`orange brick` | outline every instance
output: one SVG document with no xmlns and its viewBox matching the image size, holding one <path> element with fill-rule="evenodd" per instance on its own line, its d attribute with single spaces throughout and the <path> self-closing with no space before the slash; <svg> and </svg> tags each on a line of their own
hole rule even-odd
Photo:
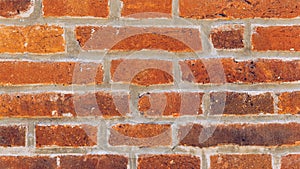
<svg viewBox="0 0 300 169">
<path fill-rule="evenodd" d="M 283 156 L 281 160 L 281 169 L 300 169 L 300 155 L 298 154 L 288 154 L 290 155 Z"/>
<path fill-rule="evenodd" d="M 29 0 L 1 0 L 0 3 L 0 17 L 10 18 L 17 17 L 22 17 L 21 13 L 22 14 L 29 11 L 32 6 L 32 2 Z"/>
<path fill-rule="evenodd" d="M 296 92 L 287 92 L 279 94 L 279 101 L 278 105 L 279 109 L 279 114 L 300 114 L 300 92 L 298 91 L 294 91 Z"/>
<path fill-rule="evenodd" d="M 53 169 L 57 167 L 56 165 L 57 161 L 56 157 L 42 156 L 1 156 L 0 159 L 0 168 L 5 169 L 21 169 L 19 168 L 25 169 L 29 169 L 38 168 L 43 169 L 41 168 L 49 169 Z"/>
</svg>

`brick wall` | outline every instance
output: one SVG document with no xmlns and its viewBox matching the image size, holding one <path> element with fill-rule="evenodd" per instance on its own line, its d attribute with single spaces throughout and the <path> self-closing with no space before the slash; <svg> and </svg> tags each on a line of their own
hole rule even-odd
<svg viewBox="0 0 300 169">
<path fill-rule="evenodd" d="M 121 169 L 125 168 L 136 169 L 178 169 L 300 169 L 300 40 L 300 0 L 93 0 L 0 0 L 0 135 L 0 168 L 21 169 Z"/>
</svg>

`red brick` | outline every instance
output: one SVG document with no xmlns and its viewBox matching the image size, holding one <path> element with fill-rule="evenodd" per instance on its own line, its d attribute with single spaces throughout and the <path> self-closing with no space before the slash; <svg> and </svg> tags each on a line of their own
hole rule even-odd
<svg viewBox="0 0 300 169">
<path fill-rule="evenodd" d="M 60 165 L 61 169 L 76 169 L 80 168 L 85 169 L 127 169 L 128 161 L 127 157 L 126 157 L 119 155 L 92 155 L 76 156 L 73 155 L 69 156 L 60 156 Z"/>
<path fill-rule="evenodd" d="M 215 92 L 210 94 L 211 110 L 210 114 L 213 115 L 238 115 L 259 114 L 272 114 L 274 113 L 273 98 L 270 93 L 265 93 L 252 95 L 245 93 L 223 92 Z"/>
<path fill-rule="evenodd" d="M 202 114 L 202 101 L 203 93 L 199 93 L 193 92 L 195 93 L 181 92 L 166 92 L 164 93 L 147 93 L 140 98 L 138 104 L 138 108 L 141 113 L 146 116 L 174 116 L 191 115 L 195 115 Z"/>
<path fill-rule="evenodd" d="M 126 51 L 147 49 L 150 50 L 164 50 L 172 52 L 188 52 L 201 51 L 202 48 L 199 30 L 190 28 L 167 28 L 145 27 L 118 27 L 105 26 L 101 27 L 85 26 L 78 26 L 75 31 L 77 40 L 82 48 L 82 49 L 87 50 L 103 50 L 108 49 L 112 51 Z"/>
<path fill-rule="evenodd" d="M 17 17 L 22 17 L 22 13 L 23 14 L 29 11 L 32 6 L 32 4 L 31 0 L 1 0 L 0 3 L 0 17 L 10 18 Z"/>
<path fill-rule="evenodd" d="M 25 140 L 26 128 L 22 126 L 0 126 L 0 146 L 7 147 L 25 146 Z"/>
<path fill-rule="evenodd" d="M 44 16 L 49 17 L 53 17 L 72 16 L 82 16 L 103 17 L 108 17 L 109 13 L 108 0 L 43 0 L 43 12 Z"/>
<path fill-rule="evenodd" d="M 235 155 L 227 154 L 224 154 L 220 155 L 215 155 L 210 157 L 210 169 L 242 169 L 240 168 L 247 169 L 272 169 L 272 159 L 271 155 L 263 154 L 239 154 Z"/>
<path fill-rule="evenodd" d="M 129 112 L 129 98 L 128 94 L 120 93 L 115 93 L 98 92 L 94 93 L 77 94 L 63 93 L 38 93 L 34 94 L 20 93 L 4 94 L 0 94 L 0 101 L 2 106 L 0 108 L 0 117 L 27 117 L 31 118 L 42 117 L 61 117 L 68 116 L 66 117 L 74 116 L 72 117 L 81 116 L 102 116 L 106 117 L 119 116 L 126 116 Z"/>
<path fill-rule="evenodd" d="M 210 34 L 210 37 L 212 41 L 214 48 L 219 49 L 234 49 L 243 48 L 244 46 L 244 26 L 238 25 L 225 25 L 212 29 L 212 30 Z"/>
<path fill-rule="evenodd" d="M 300 51 L 300 26 L 271 26 L 269 27 L 256 27 L 254 32 L 252 36 L 252 49 L 256 51 L 267 51 L 271 50 L 278 51 Z"/>
<path fill-rule="evenodd" d="M 300 114 L 300 91 L 295 91 L 297 92 L 287 92 L 279 94 L 279 101 L 278 105 L 279 109 L 279 114 Z"/>
<path fill-rule="evenodd" d="M 126 145 L 131 146 L 170 146 L 172 138 L 171 137 L 171 126 L 168 124 L 135 124 L 137 125 L 129 124 L 119 124 L 114 126 L 113 126 L 110 131 L 109 143 L 114 146 Z"/>
<path fill-rule="evenodd" d="M 283 0 L 279 1 L 275 0 L 243 0 L 239 1 L 217 0 L 214 1 L 210 0 L 179 0 L 179 6 L 180 16 L 186 18 L 205 19 L 224 18 L 222 19 L 247 18 L 294 18 L 300 16 L 300 11 L 299 7 L 300 3 L 299 1 Z"/>
<path fill-rule="evenodd" d="M 111 63 L 110 74 L 111 72 L 111 78 L 113 82 L 118 82 L 129 83 L 137 85 L 147 86 L 151 85 L 168 84 L 172 84 L 173 82 L 173 66 L 171 61 L 157 60 L 145 60 L 131 59 L 123 60 L 125 59 L 121 59 L 117 60 L 112 60 Z"/>
<path fill-rule="evenodd" d="M 78 84 L 101 84 L 103 80 L 103 72 L 101 64 L 89 63 L 63 62 L 39 62 L 17 61 L 4 61 L 0 63 L 0 85 L 15 85 L 38 84 L 57 84 L 61 85 Z"/>
<path fill-rule="evenodd" d="M 300 60 L 286 61 L 275 59 L 261 59 L 245 61 L 237 61 L 228 57 L 223 59 L 212 59 L 190 60 L 182 61 L 180 62 L 182 74 L 182 79 L 186 81 L 198 83 L 254 83 L 289 82 L 298 81 L 300 80 Z"/>
<path fill-rule="evenodd" d="M 55 126 L 53 125 L 51 126 L 36 126 L 35 131 L 36 129 L 36 147 L 40 148 L 42 147 L 61 146 L 72 147 L 91 146 L 95 146 L 97 143 L 97 129 L 95 126 L 83 125 L 72 126 L 70 125 L 59 125 Z"/>
<path fill-rule="evenodd" d="M 64 33 L 64 28 L 57 26 L 42 25 L 22 26 L 8 26 L 0 25 L 0 53 L 36 53 L 45 54 L 50 53 L 65 52 L 65 40 L 63 35 Z"/>
<path fill-rule="evenodd" d="M 1 156 L 0 159 L 0 168 L 5 169 L 55 169 L 57 168 L 56 163 L 56 159 L 55 157 L 43 156 Z"/>
<path fill-rule="evenodd" d="M 172 9 L 172 0 L 122 0 L 122 16 L 136 18 L 142 18 L 161 17 L 171 17 Z"/>
<path fill-rule="evenodd" d="M 287 155 L 283 157 L 282 156 L 281 163 L 281 169 L 300 169 L 300 155 L 298 154 L 290 154 L 288 155 Z"/>
<path fill-rule="evenodd" d="M 200 161 L 199 157 L 192 156 L 190 155 L 170 154 L 159 155 L 153 154 L 154 155 L 148 154 L 146 155 L 140 155 L 138 159 L 138 169 L 147 169 L 151 168 L 160 169 L 186 169 L 200 169 Z"/>
<path fill-rule="evenodd" d="M 298 123 L 277 124 L 273 123 L 267 124 L 241 124 L 219 125 L 215 126 L 205 127 L 199 124 L 195 124 L 191 125 L 181 126 L 179 132 L 180 145 L 202 147 L 211 147 L 223 145 L 228 145 L 251 146 L 270 146 L 297 145 L 300 143 L 300 124 Z"/>
</svg>

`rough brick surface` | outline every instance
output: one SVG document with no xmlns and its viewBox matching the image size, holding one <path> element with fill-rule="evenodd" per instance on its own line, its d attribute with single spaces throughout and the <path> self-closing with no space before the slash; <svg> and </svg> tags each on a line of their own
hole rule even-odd
<svg viewBox="0 0 300 169">
<path fill-rule="evenodd" d="M 244 27 L 239 25 L 224 25 L 226 26 L 216 27 L 218 28 L 213 28 L 211 32 L 210 37 L 212 41 L 214 48 L 219 49 L 234 49 L 243 48 L 244 46 Z"/>
<path fill-rule="evenodd" d="M 0 168 L 5 169 L 21 169 L 19 168 L 26 169 L 55 169 L 57 168 L 56 163 L 56 158 L 47 156 L 1 156 L 0 159 Z"/>
<path fill-rule="evenodd" d="M 15 17 L 22 17 L 21 13 L 22 14 L 29 11 L 32 5 L 32 4 L 31 0 L 1 0 L 0 3 L 0 17 L 10 18 Z"/>
<path fill-rule="evenodd" d="M 169 146 L 171 143 L 172 138 L 171 137 L 171 126 L 168 124 L 138 124 L 134 125 L 128 124 L 120 124 L 113 126 L 110 131 L 109 143 L 114 146 L 122 145 L 137 146 Z"/>
<path fill-rule="evenodd" d="M 0 64 L 0 85 L 15 85 L 38 84 L 57 84 L 61 85 L 70 84 L 101 84 L 103 80 L 103 74 L 102 65 L 93 63 L 88 64 L 88 63 L 83 64 L 74 62 L 39 62 L 17 61 L 2 61 Z"/>
<path fill-rule="evenodd" d="M 294 92 L 287 92 L 279 94 L 279 104 L 278 102 L 279 111 L 277 111 L 281 114 L 300 114 L 300 92 L 298 91 Z"/>
<path fill-rule="evenodd" d="M 59 125 L 55 126 L 36 126 L 35 130 L 36 132 L 36 147 L 40 148 L 44 147 L 59 146 L 69 147 L 94 146 L 97 144 L 97 129 L 95 126 L 83 125 L 72 126 L 70 125 Z"/>
<path fill-rule="evenodd" d="M 237 61 L 228 57 L 223 59 L 213 59 L 191 60 L 182 61 L 180 62 L 182 74 L 182 79 L 185 81 L 200 83 L 256 83 L 287 82 L 300 81 L 300 74 L 298 73 L 300 70 L 300 60 L 287 61 L 272 59 L 262 59 L 246 61 Z"/>
<path fill-rule="evenodd" d="M 281 0 L 282 1 L 272 0 L 241 0 L 237 1 L 219 0 L 214 1 L 208 0 L 192 0 L 194 1 L 186 0 L 179 0 L 179 4 L 180 16 L 188 18 L 204 19 L 225 18 L 223 19 L 244 18 L 292 18 L 296 17 L 300 15 L 300 11 L 299 7 L 300 3 L 299 1 Z"/>
<path fill-rule="evenodd" d="M 296 123 L 288 123 L 286 124 L 239 124 L 221 125 L 208 127 L 204 127 L 198 124 L 182 126 L 180 129 L 179 134 L 180 143 L 181 145 L 202 147 L 206 147 L 226 145 L 252 146 L 273 146 L 292 145 L 299 144 L 300 138 L 300 124 Z"/>
<path fill-rule="evenodd" d="M 242 169 L 240 168 L 249 169 L 272 169 L 272 159 L 271 155 L 263 154 L 245 154 L 237 155 L 223 154 L 221 155 L 215 155 L 210 157 L 210 169 Z"/>
<path fill-rule="evenodd" d="M 172 7 L 172 0 L 126 0 L 122 0 L 123 4 L 122 12 L 122 16 L 136 18 L 143 18 L 162 17 L 171 17 Z"/>
<path fill-rule="evenodd" d="M 202 101 L 203 93 L 199 93 L 193 92 L 195 93 L 179 92 L 168 92 L 164 93 L 147 93 L 142 96 L 139 100 L 138 107 L 142 114 L 146 116 L 172 116 L 195 115 L 202 114 Z"/>
<path fill-rule="evenodd" d="M 256 27 L 254 32 L 252 36 L 252 49 L 256 51 L 267 51 L 271 50 L 278 51 L 300 51 L 300 26 L 271 26 L 269 27 Z"/>
<path fill-rule="evenodd" d="M 22 126 L 0 126 L 0 146 L 5 147 L 10 147 L 25 146 L 25 136 L 26 128 Z"/>
<path fill-rule="evenodd" d="M 291 154 L 289 155 L 283 156 L 281 160 L 281 169 L 300 169 L 300 155 L 298 154 Z"/>
<path fill-rule="evenodd" d="M 113 82 L 118 82 L 129 83 L 137 85 L 141 85 L 145 86 L 163 84 L 169 84 L 173 83 L 173 73 L 172 71 L 173 67 L 172 62 L 168 61 L 160 60 L 145 60 L 131 59 L 123 60 L 125 59 L 120 59 L 118 60 L 112 60 L 111 65 L 110 71 L 111 75 L 111 78 Z"/>
<path fill-rule="evenodd" d="M 62 27 L 56 26 L 43 25 L 23 26 L 6 26 L 0 25 L 0 53 L 39 53 L 43 54 L 50 53 L 65 52 L 65 41 L 63 36 L 64 30 Z"/>
<path fill-rule="evenodd" d="M 188 155 L 167 154 L 163 155 L 155 155 L 148 154 L 150 155 L 140 155 L 138 159 L 138 169 L 147 169 L 151 168 L 160 169 L 164 169 L 168 168 L 173 169 L 200 169 L 200 161 L 199 157 L 192 156 Z"/>
<path fill-rule="evenodd" d="M 126 157 L 119 155 L 85 155 L 83 156 L 60 156 L 60 165 L 62 169 L 76 169 L 80 168 L 89 169 L 127 169 L 128 160 Z"/>
<path fill-rule="evenodd" d="M 125 116 L 129 111 L 129 95 L 122 93 L 115 93 L 98 92 L 94 93 L 79 94 L 61 93 L 45 93 L 29 94 L 23 93 L 1 94 L 0 97 L 1 106 L 0 111 L 0 117 L 28 117 L 32 118 L 41 117 L 55 117 L 90 116 L 102 116 L 106 117 L 117 116 Z"/>
<path fill-rule="evenodd" d="M 251 95 L 246 93 L 222 92 L 216 93 L 218 92 L 215 92 L 210 94 L 211 109 L 210 112 L 211 115 L 237 115 L 258 114 L 273 114 L 274 112 L 274 106 L 273 99 L 270 93 L 267 93 Z"/>
<path fill-rule="evenodd" d="M 109 13 L 108 0 L 43 0 L 43 10 L 44 16 L 49 17 L 49 16 L 53 17 L 72 16 L 78 16 L 76 17 L 83 16 L 104 17 L 108 17 Z"/>
<path fill-rule="evenodd" d="M 147 49 L 150 50 L 164 50 L 172 52 L 187 52 L 200 51 L 202 48 L 199 30 L 190 28 L 162 28 L 148 27 L 144 28 L 138 27 L 122 27 L 120 28 L 107 26 L 105 27 L 79 26 L 75 29 L 76 33 L 76 37 L 81 47 L 85 50 L 101 50 L 108 49 L 114 51 L 126 51 Z"/>
</svg>

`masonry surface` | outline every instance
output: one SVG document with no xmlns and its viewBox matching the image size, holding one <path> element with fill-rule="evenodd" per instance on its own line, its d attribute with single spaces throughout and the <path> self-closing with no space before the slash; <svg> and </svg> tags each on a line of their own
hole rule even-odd
<svg viewBox="0 0 300 169">
<path fill-rule="evenodd" d="M 99 0 L 0 0 L 0 169 L 152 169 L 300 169 L 300 0 Z"/>
</svg>

